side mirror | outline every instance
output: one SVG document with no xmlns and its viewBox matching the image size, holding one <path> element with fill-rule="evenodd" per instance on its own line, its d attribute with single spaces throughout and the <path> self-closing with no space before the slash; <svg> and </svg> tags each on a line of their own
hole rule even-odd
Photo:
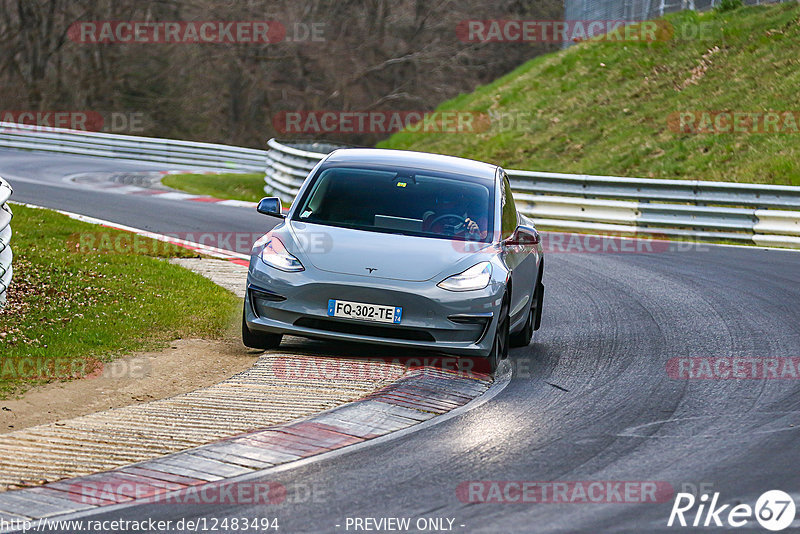
<svg viewBox="0 0 800 534">
<path fill-rule="evenodd" d="M 257 207 L 257 211 L 262 214 L 283 218 L 282 208 L 280 199 L 276 197 L 265 197 L 260 200 Z"/>
<path fill-rule="evenodd" d="M 521 230 L 520 234 L 520 238 L 523 244 L 530 245 L 537 245 L 541 242 L 541 238 L 539 232 L 534 228 L 530 226 L 520 226 L 517 231 Z"/>
<path fill-rule="evenodd" d="M 519 253 L 525 251 L 526 248 L 531 249 L 540 243 L 541 238 L 537 230 L 531 226 L 521 225 L 515 229 L 513 234 L 504 242 L 504 246 L 507 251 Z"/>
</svg>

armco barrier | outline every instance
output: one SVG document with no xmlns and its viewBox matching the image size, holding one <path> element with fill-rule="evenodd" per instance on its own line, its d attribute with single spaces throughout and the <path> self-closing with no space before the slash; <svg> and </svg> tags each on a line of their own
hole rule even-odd
<svg viewBox="0 0 800 534">
<path fill-rule="evenodd" d="M 274 139 L 269 139 L 268 144 L 270 149 L 267 153 L 266 164 L 265 185 L 264 189 L 267 194 L 274 194 L 280 197 L 284 203 L 291 203 L 308 174 L 324 156 L 342 146 L 325 143 L 295 143 L 289 144 L 281 143 Z"/>
<path fill-rule="evenodd" d="M 12 253 L 10 242 L 12 233 L 10 224 L 12 217 L 12 212 L 7 202 L 12 193 L 12 188 L 6 181 L 0 178 L 0 308 L 6 303 L 6 291 L 11 282 L 13 273 L 12 264 Z"/>
<path fill-rule="evenodd" d="M 800 187 L 703 181 L 646 179 L 508 170 L 509 177 L 520 211 L 531 217 L 540 227 L 561 230 L 659 235 L 682 238 L 720 241 L 724 240 L 768 246 L 800 248 Z M 265 192 L 280 196 L 284 202 L 290 203 L 309 172 L 334 146 L 282 143 L 272 139 L 268 144 Z"/>
<path fill-rule="evenodd" d="M 108 157 L 117 159 L 169 164 L 176 167 L 190 167 L 220 170 L 260 172 L 264 170 L 264 163 L 267 151 L 263 150 L 216 144 L 82 131 L 0 122 L 0 147 L 68 154 Z"/>
<path fill-rule="evenodd" d="M 508 170 L 509 176 L 521 211 L 543 228 L 580 231 L 660 235 L 693 239 L 720 240 L 776 246 L 800 248 L 800 187 L 703 181 L 647 179 Z M 241 171 L 266 171 L 264 190 L 290 204 L 310 170 L 328 153 L 340 147 L 326 143 L 283 143 L 271 138 L 268 151 L 223 145 L 28 126 L 0 122 L 0 147 L 83 155 L 112 157 L 117 159 L 163 163 L 178 167 Z"/>
</svg>

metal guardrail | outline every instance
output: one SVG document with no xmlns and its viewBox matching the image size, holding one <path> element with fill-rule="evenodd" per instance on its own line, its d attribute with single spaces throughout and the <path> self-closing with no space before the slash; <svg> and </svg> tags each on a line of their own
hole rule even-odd
<svg viewBox="0 0 800 534">
<path fill-rule="evenodd" d="M 108 157 L 117 159 L 169 164 L 179 168 L 198 167 L 205 169 L 259 172 L 264 171 L 264 161 L 268 151 L 226 145 L 94 132 L 42 127 L 13 123 L 0 122 L 0 147 L 68 154 Z"/>
<path fill-rule="evenodd" d="M 509 177 L 519 209 L 542 228 L 620 234 L 639 234 L 700 240 L 729 241 L 769 246 L 800 248 L 800 187 L 703 181 L 647 179 L 508 170 Z M 338 147 L 320 144 L 308 145 L 281 143 L 272 138 L 268 144 L 265 192 L 279 196 L 286 204 L 291 202 L 311 169 L 328 153 Z"/>
<path fill-rule="evenodd" d="M 13 274 L 12 262 L 13 256 L 10 244 L 12 233 L 10 224 L 13 216 L 10 208 L 7 202 L 13 191 L 10 185 L 0 177 L 0 308 L 6 303 L 6 291 L 10 284 Z"/>
<path fill-rule="evenodd" d="M 646 234 L 695 239 L 720 240 L 800 248 L 800 187 L 701 181 L 647 179 L 509 170 L 509 174 L 520 210 L 544 228 L 596 232 Z M 290 204 L 310 170 L 326 155 L 341 146 L 327 143 L 283 143 L 271 138 L 268 151 L 215 144 L 49 128 L 0 122 L 0 147 L 71 154 L 108 157 L 125 160 L 165 163 L 175 167 L 238 171 L 265 171 L 265 189 Z"/>
<path fill-rule="evenodd" d="M 264 189 L 267 194 L 274 194 L 280 197 L 284 203 L 291 203 L 308 174 L 323 157 L 333 151 L 344 146 L 330 143 L 315 142 L 309 143 L 282 143 L 270 138 L 268 145 L 270 149 L 267 153 L 266 160 L 267 165 L 265 177 L 266 184 Z"/>
<path fill-rule="evenodd" d="M 293 143 L 292 145 L 280 143 L 274 139 L 270 139 L 267 144 L 270 148 L 266 156 L 265 193 L 270 194 L 275 194 L 281 198 L 284 203 L 290 203 L 294 198 L 303 182 L 315 165 L 327 154 L 337 147 L 320 147 L 315 150 L 306 150 L 311 147 Z"/>
</svg>

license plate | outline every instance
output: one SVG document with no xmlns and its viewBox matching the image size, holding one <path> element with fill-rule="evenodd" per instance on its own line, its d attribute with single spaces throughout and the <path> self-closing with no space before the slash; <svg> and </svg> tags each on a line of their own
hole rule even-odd
<svg viewBox="0 0 800 534">
<path fill-rule="evenodd" d="M 402 312 L 402 308 L 400 307 L 370 304 L 331 299 L 328 301 L 328 316 L 372 321 L 397 324 L 401 322 Z"/>
</svg>

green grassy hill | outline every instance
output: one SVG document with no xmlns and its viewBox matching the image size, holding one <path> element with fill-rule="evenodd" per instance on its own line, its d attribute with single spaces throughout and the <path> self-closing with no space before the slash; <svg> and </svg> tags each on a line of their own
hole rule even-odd
<svg viewBox="0 0 800 534">
<path fill-rule="evenodd" d="M 491 84 L 442 104 L 438 110 L 475 110 L 497 116 L 486 131 L 466 134 L 400 132 L 378 146 L 445 153 L 494 162 L 509 168 L 560 172 L 667 178 L 677 178 L 800 185 L 800 73 L 800 5 L 794 2 L 764 7 L 747 7 L 725 12 L 694 13 L 686 11 L 665 17 L 675 30 L 671 39 L 652 42 L 584 42 L 559 52 L 538 57 Z M 742 112 L 793 111 L 798 124 L 793 128 L 791 118 L 783 116 L 778 124 L 783 133 L 752 133 L 745 118 L 738 133 L 682 133 L 676 120 L 680 112 Z M 500 43 L 491 46 L 520 46 Z"/>
</svg>

